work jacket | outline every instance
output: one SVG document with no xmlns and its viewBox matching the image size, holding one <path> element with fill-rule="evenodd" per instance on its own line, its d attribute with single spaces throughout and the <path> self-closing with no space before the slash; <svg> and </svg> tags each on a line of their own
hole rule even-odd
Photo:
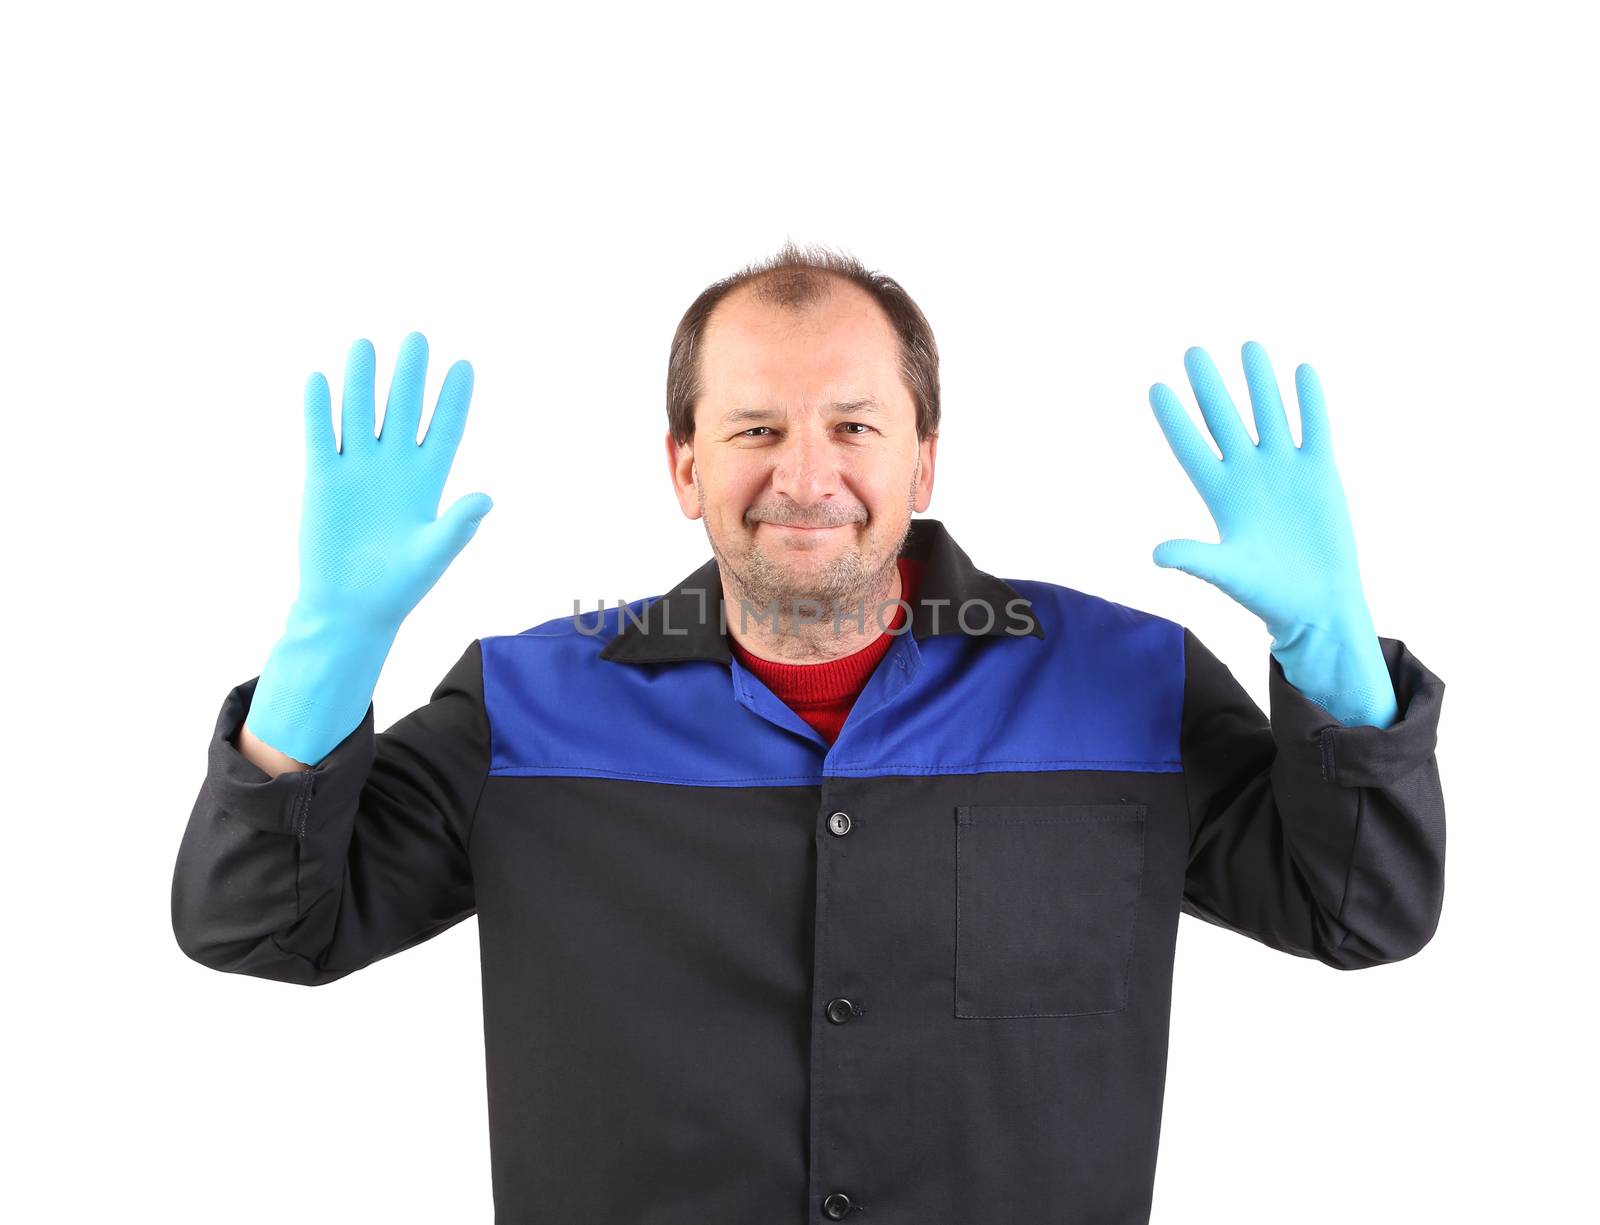
<svg viewBox="0 0 1600 1225">
<path fill-rule="evenodd" d="M 1135 1225 L 1149 1221 L 1164 1086 L 1175 937 L 1181 912 L 1340 970 L 1406 959 L 1430 940 L 1440 914 L 1446 830 L 1434 745 L 1444 686 L 1399 640 L 1379 638 L 1400 710 L 1391 727 L 1344 726 L 1293 688 L 1270 659 L 1270 722 L 1230 673 L 1184 625 L 1058 584 L 995 577 L 976 568 L 938 520 L 914 519 L 902 553 L 925 562 L 918 602 L 830 745 L 732 656 L 715 557 L 667 593 L 472 642 L 422 706 L 375 735 L 373 712 L 313 769 L 268 777 L 234 747 L 256 680 L 228 692 L 209 743 L 209 767 L 179 847 L 172 889 L 172 925 L 183 952 L 213 969 L 306 985 L 326 984 L 478 916 L 496 1225 L 766 1225 L 847 1219 L 878 1225 Z"/>
</svg>

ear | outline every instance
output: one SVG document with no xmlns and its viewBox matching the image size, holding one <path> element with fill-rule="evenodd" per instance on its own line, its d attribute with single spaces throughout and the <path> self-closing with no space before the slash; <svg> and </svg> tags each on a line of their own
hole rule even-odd
<svg viewBox="0 0 1600 1225">
<path fill-rule="evenodd" d="M 917 513 L 926 511 L 930 504 L 933 484 L 936 447 L 938 436 L 936 432 L 920 442 L 919 446 L 921 467 L 917 483 L 914 508 Z"/>
<path fill-rule="evenodd" d="M 703 512 L 695 482 L 696 469 L 692 442 L 680 445 L 673 437 L 670 428 L 665 435 L 670 474 L 674 485 L 674 490 L 684 514 L 691 519 L 700 518 Z"/>
</svg>

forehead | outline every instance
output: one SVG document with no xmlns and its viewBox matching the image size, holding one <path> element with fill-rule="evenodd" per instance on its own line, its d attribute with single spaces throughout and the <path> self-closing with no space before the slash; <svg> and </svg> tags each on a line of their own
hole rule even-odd
<svg viewBox="0 0 1600 1225">
<path fill-rule="evenodd" d="M 723 299 L 711 314 L 702 340 L 700 377 L 705 394 L 712 399 L 767 397 L 807 399 L 837 394 L 887 394 L 899 380 L 899 340 L 891 323 L 869 294 L 848 282 L 836 282 L 825 297 L 798 310 L 761 302 L 743 286 Z"/>
</svg>

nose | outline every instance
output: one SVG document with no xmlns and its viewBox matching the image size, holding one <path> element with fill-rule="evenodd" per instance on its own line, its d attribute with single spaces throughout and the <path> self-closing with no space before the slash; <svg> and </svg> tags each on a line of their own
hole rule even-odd
<svg viewBox="0 0 1600 1225">
<path fill-rule="evenodd" d="M 796 428 L 783 439 L 776 451 L 771 480 L 773 492 L 786 498 L 797 506 L 808 510 L 840 489 L 839 457 L 824 433 L 816 429 Z"/>
</svg>

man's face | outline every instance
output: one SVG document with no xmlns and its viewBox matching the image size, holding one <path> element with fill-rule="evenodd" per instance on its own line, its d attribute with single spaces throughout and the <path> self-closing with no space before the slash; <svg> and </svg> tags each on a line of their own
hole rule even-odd
<svg viewBox="0 0 1600 1225">
<path fill-rule="evenodd" d="M 829 297 L 799 313 L 758 303 L 742 288 L 722 300 L 708 321 L 700 357 L 703 393 L 697 403 L 693 443 L 679 448 L 668 433 L 669 458 L 681 506 L 690 519 L 703 516 L 718 566 L 738 596 L 761 610 L 773 602 L 785 614 L 801 599 L 852 606 L 892 588 L 894 565 L 914 512 L 925 511 L 931 498 L 936 435 L 918 443 L 914 402 L 900 377 L 898 336 L 874 300 L 856 286 L 834 279 Z"/>
</svg>

